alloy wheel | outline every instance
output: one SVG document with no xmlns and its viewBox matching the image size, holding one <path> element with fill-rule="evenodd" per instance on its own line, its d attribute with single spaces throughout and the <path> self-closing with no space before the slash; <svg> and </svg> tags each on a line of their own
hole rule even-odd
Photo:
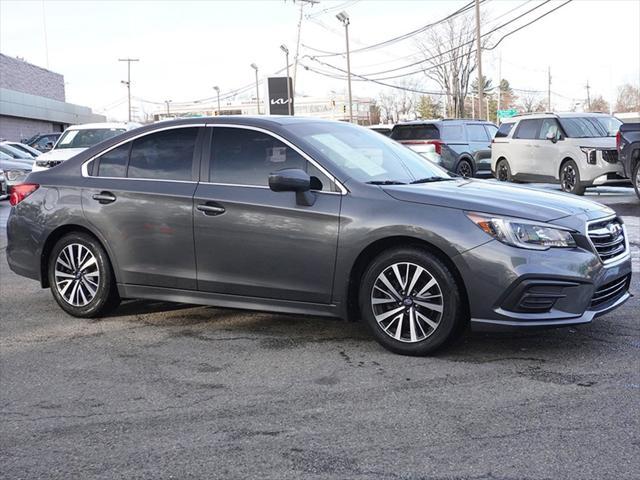
<svg viewBox="0 0 640 480">
<path fill-rule="evenodd" d="M 473 175 L 473 174 L 471 166 L 467 161 L 462 161 L 458 166 L 457 173 L 462 176 L 466 178 L 474 176 Z"/>
<path fill-rule="evenodd" d="M 508 172 L 508 168 L 505 162 L 503 161 L 499 163 L 498 170 L 498 180 L 504 182 L 508 181 L 509 176 Z"/>
<path fill-rule="evenodd" d="M 413 263 L 401 262 L 389 266 L 379 274 L 374 283 L 371 294 L 371 306 L 376 320 L 380 328 L 389 336 L 398 341 L 409 343 L 420 342 L 433 334 L 440 324 L 443 313 L 443 295 L 439 284 L 432 274 L 422 267 Z"/>
<path fill-rule="evenodd" d="M 89 304 L 96 296 L 100 282 L 100 274 L 98 264 L 95 255 L 85 246 L 79 243 L 71 243 L 61 250 L 56 259 L 54 275 L 57 290 L 62 298 L 68 303 L 76 307 L 83 307 Z"/>
<path fill-rule="evenodd" d="M 569 164 L 563 167 L 562 174 L 562 189 L 568 192 L 572 192 L 576 184 L 576 174 L 575 170 L 572 165 Z"/>
</svg>

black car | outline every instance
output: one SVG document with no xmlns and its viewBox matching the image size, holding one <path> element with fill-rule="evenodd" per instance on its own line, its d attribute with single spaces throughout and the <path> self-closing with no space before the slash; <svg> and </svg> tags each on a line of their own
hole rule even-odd
<svg viewBox="0 0 640 480">
<path fill-rule="evenodd" d="M 391 133 L 390 137 L 408 147 L 449 171 L 465 177 L 484 176 L 491 176 L 491 141 L 498 129 L 493 123 L 479 120 L 457 119 L 446 119 L 442 120 L 421 120 L 396 124 Z"/>
<path fill-rule="evenodd" d="M 490 181 L 453 177 L 409 149 L 373 131 L 347 123 L 295 117 L 220 117 L 163 122 L 132 130 L 87 149 L 54 168 L 29 174 L 25 182 L 12 188 L 6 252 L 10 269 L 50 287 L 57 303 L 72 316 L 89 317 L 104 315 L 123 298 L 141 298 L 271 311 L 364 319 L 379 342 L 396 353 L 424 355 L 451 339 L 467 324 L 480 328 L 539 328 L 587 323 L 627 301 L 631 273 L 630 251 L 623 221 L 608 207 L 561 193 L 550 193 Z"/>
<path fill-rule="evenodd" d="M 28 139 L 21 140 L 21 144 L 22 143 L 38 150 L 42 152 L 46 152 L 52 149 L 57 140 L 61 136 L 61 132 L 37 134 Z"/>
<path fill-rule="evenodd" d="M 619 155 L 620 162 L 622 163 L 626 176 L 631 178 L 636 194 L 640 199 L 640 123 L 623 123 L 620 128 L 616 136 L 616 144 Z"/>
</svg>

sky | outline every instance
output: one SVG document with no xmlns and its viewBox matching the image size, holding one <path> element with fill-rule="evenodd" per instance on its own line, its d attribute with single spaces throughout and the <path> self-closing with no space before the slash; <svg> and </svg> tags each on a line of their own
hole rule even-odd
<svg viewBox="0 0 640 480">
<path fill-rule="evenodd" d="M 126 87 L 120 83 L 126 78 L 126 64 L 117 61 L 125 57 L 140 58 L 132 67 L 132 93 L 135 107 L 148 113 L 164 108 L 165 99 L 177 103 L 214 97 L 213 85 L 218 85 L 222 93 L 251 84 L 255 76 L 250 64 L 257 63 L 261 77 L 283 69 L 286 62 L 279 45 L 288 45 L 293 63 L 300 4 L 291 0 L 203 0 L 109 1 L 0 0 L 0 51 L 65 75 L 67 101 L 87 106 L 114 119 L 126 120 Z M 640 84 L 640 0 L 576 0 L 503 40 L 497 48 L 483 55 L 483 73 L 497 83 L 499 71 L 517 89 L 547 91 L 547 68 L 552 74 L 553 107 L 563 111 L 585 98 L 588 81 L 592 97 L 602 95 L 607 101 L 615 98 L 617 87 L 625 83 Z M 300 65 L 329 70 L 308 57 L 318 53 L 308 47 L 334 52 L 344 52 L 344 28 L 334 16 L 343 9 L 350 15 L 350 48 L 355 49 L 407 33 L 445 16 L 466 4 L 468 0 L 322 0 L 316 5 L 305 7 L 301 33 Z M 361 75 L 414 62 L 418 48 L 414 37 L 384 48 L 351 55 L 351 71 Z M 483 32 L 542 3 L 538 0 L 487 0 L 482 4 Z M 346 91 L 346 81 L 323 77 L 298 66 L 297 95 L 323 96 Z M 376 97 L 387 88 L 366 82 L 353 82 L 353 96 Z M 429 91 L 440 89 L 422 74 L 411 77 L 421 89 Z M 528 20 L 565 2 L 553 0 L 526 17 Z M 344 56 L 323 59 L 340 68 L 347 68 Z"/>
</svg>

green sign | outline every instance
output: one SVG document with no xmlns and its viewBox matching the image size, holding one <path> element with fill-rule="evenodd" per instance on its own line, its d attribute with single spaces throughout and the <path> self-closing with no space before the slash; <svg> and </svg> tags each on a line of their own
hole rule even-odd
<svg viewBox="0 0 640 480">
<path fill-rule="evenodd" d="M 496 115 L 500 118 L 507 118 L 516 116 L 518 113 L 516 109 L 512 108 L 513 109 L 503 110 L 498 110 Z"/>
</svg>

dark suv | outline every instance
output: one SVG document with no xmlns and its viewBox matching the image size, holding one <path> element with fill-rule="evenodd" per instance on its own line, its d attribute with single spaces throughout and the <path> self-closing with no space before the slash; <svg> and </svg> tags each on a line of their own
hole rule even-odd
<svg viewBox="0 0 640 480">
<path fill-rule="evenodd" d="M 490 176 L 491 156 L 490 143 L 498 129 L 493 123 L 479 120 L 447 119 L 443 120 L 421 120 L 397 124 L 389 137 L 407 146 L 429 160 L 456 174 L 467 177 L 483 175 Z"/>
</svg>

